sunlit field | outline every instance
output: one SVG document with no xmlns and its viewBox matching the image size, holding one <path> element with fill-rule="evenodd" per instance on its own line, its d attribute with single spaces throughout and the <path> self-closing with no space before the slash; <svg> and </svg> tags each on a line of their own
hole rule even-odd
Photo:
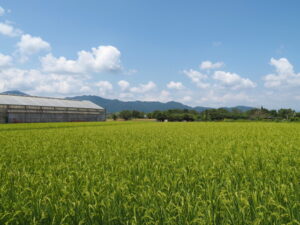
<svg viewBox="0 0 300 225">
<path fill-rule="evenodd" d="M 67 123 L 0 125 L 0 224 L 157 224 L 232 224 L 236 225 L 249 224 L 300 224 L 300 123 L 220 122 L 208 123 L 108 122 L 98 123 Z"/>
</svg>

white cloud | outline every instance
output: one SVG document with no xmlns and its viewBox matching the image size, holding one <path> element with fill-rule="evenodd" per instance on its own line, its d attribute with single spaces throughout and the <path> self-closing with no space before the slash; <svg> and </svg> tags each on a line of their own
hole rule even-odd
<svg viewBox="0 0 300 225">
<path fill-rule="evenodd" d="M 215 96 L 215 101 L 224 105 L 229 103 L 235 105 L 239 104 L 243 104 L 253 102 L 253 99 L 251 97 L 244 93 L 226 93 L 226 94 L 216 97 Z M 235 102 L 237 103 L 234 103 Z"/>
<path fill-rule="evenodd" d="M 110 93 L 113 89 L 113 88 L 112 84 L 108 81 L 100 81 L 96 83 L 96 87 L 98 87 L 99 92 L 100 96 L 106 96 L 109 91 Z"/>
<path fill-rule="evenodd" d="M 162 90 L 157 98 L 153 99 L 156 101 L 166 102 L 171 100 L 171 96 L 170 92 L 166 91 L 167 90 Z"/>
<path fill-rule="evenodd" d="M 33 88 L 37 83 L 40 78 L 38 74 L 39 72 L 35 70 L 24 70 L 13 68 L 8 68 L 10 69 L 6 69 L 0 70 L 0 82 L 2 90 L 1 91 L 5 90 L 18 89 L 23 89 L 21 90 L 29 89 Z"/>
<path fill-rule="evenodd" d="M 180 100 L 183 102 L 190 102 L 192 99 L 192 97 L 190 96 L 185 96 Z"/>
<path fill-rule="evenodd" d="M 119 94 L 119 98 L 123 100 L 130 100 L 134 98 L 134 95 L 131 93 L 123 93 L 125 92 Z"/>
<path fill-rule="evenodd" d="M 52 54 L 47 54 L 46 56 L 41 58 L 41 62 L 43 70 L 43 71 L 48 72 L 67 73 L 81 73 L 85 72 L 77 63 L 76 61 L 72 60 L 68 60 L 64 57 L 55 58 Z"/>
<path fill-rule="evenodd" d="M 156 84 L 154 82 L 150 81 L 146 84 L 140 84 L 139 86 L 130 88 L 130 92 L 137 93 L 144 93 L 154 90 L 156 88 Z"/>
<path fill-rule="evenodd" d="M 199 88 L 206 88 L 210 86 L 210 84 L 203 81 L 208 78 L 208 76 L 204 74 L 201 73 L 201 72 L 191 69 L 189 70 L 184 70 L 183 72 L 186 76 L 190 78 L 192 82 L 196 84 Z"/>
<path fill-rule="evenodd" d="M 277 60 L 273 58 L 271 58 L 270 62 L 270 66 L 271 65 L 275 67 L 278 74 L 291 75 L 295 74 L 294 73 L 294 71 L 293 67 L 289 61 L 285 58 L 281 58 Z"/>
<path fill-rule="evenodd" d="M 91 72 L 99 72 L 108 71 L 110 72 L 122 70 L 120 59 L 121 52 L 113 46 L 99 46 L 98 48 L 94 48 L 90 51 L 82 51 L 78 52 L 78 60 L 68 60 L 64 57 L 56 58 L 49 54 L 41 58 L 42 70 L 25 70 L 11 67 L 12 63 L 12 57 L 6 55 L 0 54 L 0 83 L 0 91 L 16 89 L 22 90 L 35 95 L 65 96 L 83 94 L 95 94 L 105 96 L 112 94 L 113 86 L 109 81 L 100 81 L 96 84 L 92 81 L 90 76 L 77 76 L 78 73 L 86 75 Z M 20 56 L 21 62 L 27 60 L 30 55 L 36 54 L 42 51 L 47 51 L 51 49 L 50 44 L 39 37 L 35 37 L 28 34 L 23 34 L 16 46 L 17 48 L 16 55 Z M 21 35 L 21 31 L 16 29 L 8 23 L 0 23 L 0 33 L 10 36 L 14 36 Z M 120 84 L 126 89 L 126 84 L 122 81 Z M 131 74 L 136 71 L 130 71 Z"/>
<path fill-rule="evenodd" d="M 93 93 L 93 91 L 91 87 L 87 85 L 83 85 L 85 86 L 80 87 L 80 91 L 79 89 L 80 93 L 85 93 L 89 94 Z"/>
<path fill-rule="evenodd" d="M 0 34 L 11 37 L 15 37 L 21 35 L 22 31 L 13 27 L 13 26 L 7 23 L 0 23 Z"/>
<path fill-rule="evenodd" d="M 64 57 L 55 58 L 51 53 L 41 59 L 42 67 L 44 71 L 49 72 L 77 73 L 102 72 L 107 72 L 105 71 L 114 72 L 122 70 L 120 58 L 121 54 L 117 48 L 113 46 L 100 46 L 97 48 L 92 48 L 91 52 L 86 51 L 82 51 L 78 52 L 78 58 L 75 60 L 69 60 Z"/>
<path fill-rule="evenodd" d="M 194 96 L 192 97 L 194 105 L 196 103 L 197 106 L 220 107 L 228 106 L 247 105 L 253 105 L 255 101 L 249 93 L 240 92 L 224 90 L 212 89 L 210 89 L 200 94 L 194 93 Z"/>
<path fill-rule="evenodd" d="M 124 91 L 128 89 L 130 85 L 130 83 L 124 80 L 120 80 L 118 83 L 118 84 L 120 87 L 122 91 Z"/>
<path fill-rule="evenodd" d="M 11 65 L 12 63 L 12 57 L 7 55 L 1 54 L 0 52 L 0 68 L 6 67 Z"/>
<path fill-rule="evenodd" d="M 143 95 L 136 97 L 137 96 L 133 96 L 132 100 L 136 100 L 137 99 L 141 101 L 152 101 L 167 102 L 172 100 L 172 96 L 171 96 L 170 92 L 166 91 L 167 90 L 163 90 L 159 92 L 145 93 Z"/>
<path fill-rule="evenodd" d="M 139 86 L 130 88 L 128 91 L 122 92 L 117 96 L 121 99 L 128 101 L 132 100 L 149 101 L 159 101 L 164 102 L 172 100 L 172 97 L 170 92 L 166 90 L 162 90 L 160 91 L 156 90 L 156 85 L 152 82 L 151 81 L 146 84 L 140 84 Z"/>
<path fill-rule="evenodd" d="M 167 88 L 172 89 L 180 90 L 184 89 L 184 85 L 180 82 L 177 82 L 171 81 L 167 84 Z"/>
<path fill-rule="evenodd" d="M 183 97 L 177 98 L 183 102 L 187 102 L 191 104 L 201 105 L 214 107 L 218 107 L 226 105 L 229 105 L 253 103 L 249 90 L 245 93 L 241 92 L 241 89 L 248 88 L 252 88 L 256 87 L 256 84 L 248 78 L 244 78 L 235 73 L 233 73 L 222 71 L 215 71 L 208 75 L 196 70 L 191 69 L 189 70 L 184 70 L 183 73 L 194 83 L 200 88 L 203 89 L 198 92 L 192 91 L 183 93 Z M 216 68 L 224 64 L 219 62 L 218 66 L 214 65 L 210 62 L 206 65 L 202 63 L 202 68 Z"/>
<path fill-rule="evenodd" d="M 37 70 L 25 70 L 14 68 L 8 68 L 6 69 L 0 70 L 0 91 L 8 90 L 12 90 L 16 89 L 25 91 L 31 94 L 38 95 L 63 95 L 63 96 L 72 94 L 87 93 L 87 86 L 91 86 L 83 80 L 69 75 L 59 74 L 44 74 Z"/>
<path fill-rule="evenodd" d="M 248 88 L 252 88 L 256 87 L 256 84 L 249 79 L 240 77 L 238 74 L 234 73 L 227 72 L 223 71 L 216 71 L 213 76 L 213 80 L 214 79 L 218 81 L 223 85 L 227 87 L 229 87 L 233 89 Z"/>
<path fill-rule="evenodd" d="M 219 62 L 213 63 L 210 61 L 204 61 L 200 64 L 200 68 L 204 70 L 215 69 L 219 68 L 225 65 L 224 64 L 223 62 Z"/>
<path fill-rule="evenodd" d="M 0 54 L 0 91 L 18 89 L 34 95 L 43 95 L 58 96 L 77 95 L 82 93 L 106 95 L 113 96 L 118 96 L 113 94 L 113 85 L 108 81 L 104 81 L 94 82 L 93 75 L 87 76 L 92 73 L 107 72 L 123 72 L 123 74 L 132 74 L 138 72 L 135 70 L 123 70 L 120 59 L 121 55 L 120 51 L 115 46 L 100 46 L 89 51 L 81 51 L 77 53 L 77 59 L 73 60 L 62 57 L 56 58 L 51 53 L 41 58 L 41 70 L 37 69 L 21 69 L 12 67 L 12 57 L 8 55 Z M 0 22 L 0 34 L 12 37 L 20 36 L 20 40 L 16 45 L 16 50 L 13 55 L 20 58 L 21 63 L 25 61 L 32 55 L 51 50 L 51 45 L 40 37 L 33 36 L 29 34 L 25 34 L 20 30 L 15 28 L 11 22 Z M 141 93 L 152 89 L 154 82 L 136 87 L 133 91 L 139 91 L 138 88 L 145 88 Z M 123 90 L 130 91 L 128 81 L 120 81 L 119 84 Z M 0 15 L 11 12 L 0 7 Z"/>
<path fill-rule="evenodd" d="M 295 73 L 294 70 L 293 65 L 285 58 L 281 58 L 277 60 L 273 58 L 271 58 L 270 63 L 270 65 L 274 66 L 276 71 L 276 73 L 266 75 L 263 79 L 265 82 L 264 86 L 268 88 L 281 87 L 291 87 L 300 86 L 300 73 Z"/>
<path fill-rule="evenodd" d="M 21 56 L 21 60 L 24 61 L 26 61 L 28 57 L 29 56 L 38 53 L 42 51 L 47 51 L 51 49 L 51 48 L 50 44 L 39 37 L 34 37 L 28 34 L 25 34 L 21 36 L 21 40 L 17 43 L 18 51 L 18 52 Z"/>
<path fill-rule="evenodd" d="M 68 75 L 55 74 L 45 75 L 45 74 L 41 76 L 47 76 L 42 80 L 40 82 L 35 89 L 35 92 L 40 93 L 61 94 L 66 95 L 84 92 L 84 87 L 86 86 L 82 86 L 82 80 L 76 78 Z"/>
<path fill-rule="evenodd" d="M 0 6 L 0 16 L 3 16 L 5 13 L 5 9 Z"/>
</svg>

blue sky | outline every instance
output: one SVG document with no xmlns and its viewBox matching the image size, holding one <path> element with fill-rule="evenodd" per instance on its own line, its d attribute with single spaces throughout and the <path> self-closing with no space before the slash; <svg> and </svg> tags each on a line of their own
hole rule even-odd
<svg viewBox="0 0 300 225">
<path fill-rule="evenodd" d="M 281 1 L 277 0 L 253 1 L 233 0 L 223 1 L 219 0 L 203 1 L 116 1 L 47 1 L 30 0 L 26 1 L 2 0 L 0 6 L 0 91 L 16 89 L 35 95 L 61 97 L 88 94 L 124 100 L 138 100 L 179 101 L 189 105 L 197 105 L 218 107 L 239 105 L 262 106 L 270 108 L 290 107 L 300 110 L 299 40 L 300 2 L 295 0 Z"/>
</svg>

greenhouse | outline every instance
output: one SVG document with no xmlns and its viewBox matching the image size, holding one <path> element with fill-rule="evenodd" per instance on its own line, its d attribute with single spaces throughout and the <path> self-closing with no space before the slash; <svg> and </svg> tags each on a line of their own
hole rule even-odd
<svg viewBox="0 0 300 225">
<path fill-rule="evenodd" d="M 21 96 L 0 94 L 0 123 L 18 123 L 61 122 L 69 122 L 92 121 L 106 121 L 105 109 L 89 101 L 83 101 L 54 98 L 43 97 Z"/>
</svg>

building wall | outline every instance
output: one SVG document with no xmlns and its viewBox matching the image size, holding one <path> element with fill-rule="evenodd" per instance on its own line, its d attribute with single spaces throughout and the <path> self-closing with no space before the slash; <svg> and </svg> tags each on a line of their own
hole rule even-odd
<svg viewBox="0 0 300 225">
<path fill-rule="evenodd" d="M 105 111 L 96 109 L 77 109 L 49 107 L 15 106 L 7 106 L 6 109 L 0 108 L 0 123 L 29 123 L 52 122 L 69 122 L 90 121 L 106 121 Z"/>
<path fill-rule="evenodd" d="M 7 119 L 7 115 L 5 110 L 0 108 L 0 123 L 6 123 Z"/>
<path fill-rule="evenodd" d="M 8 113 L 8 123 L 30 123 L 51 122 L 78 122 L 83 121 L 81 122 L 88 121 L 104 121 L 105 119 L 103 115 L 99 114 L 94 115 L 88 114 L 78 114 L 58 113 L 18 113 L 14 112 L 12 113 Z"/>
</svg>

